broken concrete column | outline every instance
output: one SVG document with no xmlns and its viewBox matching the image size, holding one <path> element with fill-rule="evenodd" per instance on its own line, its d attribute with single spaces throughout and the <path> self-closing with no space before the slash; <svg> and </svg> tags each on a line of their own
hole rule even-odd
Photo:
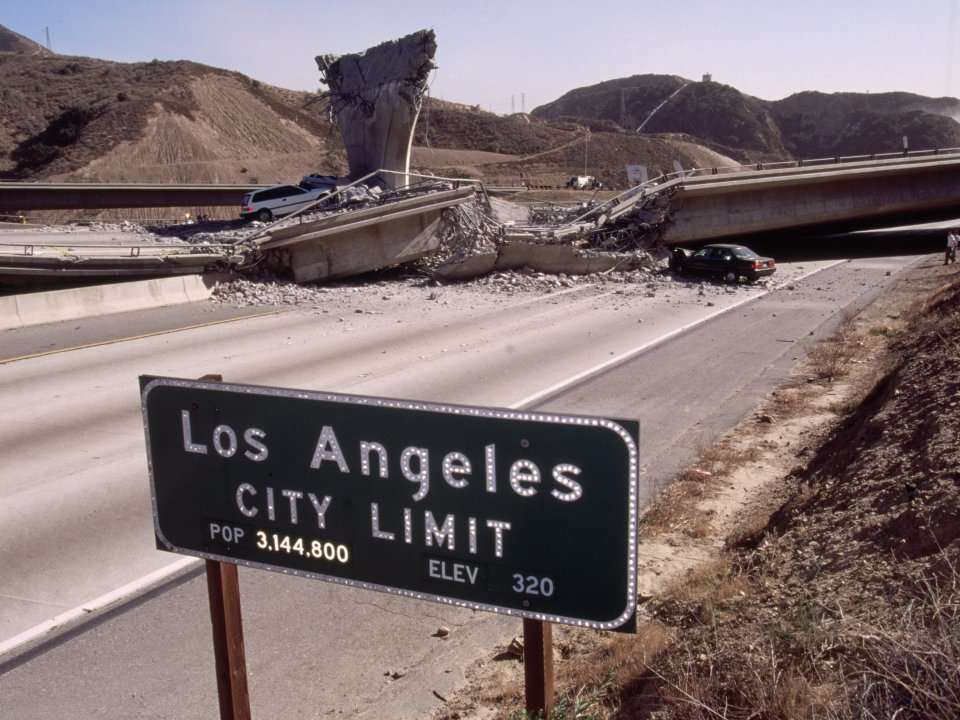
<svg viewBox="0 0 960 720">
<path fill-rule="evenodd" d="M 435 67 L 433 60 L 437 48 L 433 30 L 423 30 L 397 40 L 384 43 L 360 53 L 341 56 L 321 55 L 316 58 L 322 81 L 328 86 L 331 105 L 345 143 L 351 179 L 355 179 L 382 168 L 399 172 L 403 175 L 386 174 L 382 179 L 387 187 L 397 187 L 407 184 L 414 129 L 426 90 L 428 74 Z"/>
</svg>

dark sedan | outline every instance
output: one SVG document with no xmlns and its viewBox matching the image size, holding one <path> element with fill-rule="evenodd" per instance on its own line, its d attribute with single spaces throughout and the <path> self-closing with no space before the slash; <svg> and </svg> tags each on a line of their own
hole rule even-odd
<svg viewBox="0 0 960 720">
<path fill-rule="evenodd" d="M 735 282 L 742 276 L 752 282 L 775 273 L 776 263 L 772 258 L 762 257 L 745 246 L 729 244 L 713 244 L 705 246 L 694 252 L 678 248 L 673 249 L 669 263 L 670 269 L 679 274 L 690 273 L 712 274 L 720 277 L 729 282 Z"/>
</svg>

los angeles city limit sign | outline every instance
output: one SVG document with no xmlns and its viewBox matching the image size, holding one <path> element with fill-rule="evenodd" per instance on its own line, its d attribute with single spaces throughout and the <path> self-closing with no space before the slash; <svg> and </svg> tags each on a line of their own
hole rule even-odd
<svg viewBox="0 0 960 720">
<path fill-rule="evenodd" d="M 171 378 L 140 378 L 157 545 L 160 549 L 477 609 L 602 629 L 616 629 L 633 622 L 636 599 L 636 530 L 638 511 L 638 425 L 631 421 L 418 402 Z"/>
</svg>

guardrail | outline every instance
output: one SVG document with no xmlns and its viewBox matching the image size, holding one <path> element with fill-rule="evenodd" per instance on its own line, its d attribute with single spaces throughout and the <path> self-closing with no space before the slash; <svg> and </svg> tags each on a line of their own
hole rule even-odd
<svg viewBox="0 0 960 720">
<path fill-rule="evenodd" d="M 24 256 L 34 256 L 37 248 L 62 249 L 74 251 L 80 251 L 88 249 L 104 249 L 120 251 L 129 251 L 128 257 L 139 257 L 142 249 L 155 250 L 172 254 L 202 254 L 209 250 L 221 250 L 227 248 L 236 249 L 236 244 L 211 244 L 174 246 L 159 244 L 114 245 L 110 244 L 79 244 L 51 243 L 10 243 L 0 242 L 0 248 L 9 247 L 21 249 Z"/>
<path fill-rule="evenodd" d="M 793 160 L 789 161 L 760 162 L 734 166 L 699 168 L 668 173 L 666 177 L 684 177 L 782 169 L 815 167 L 898 159 L 923 159 L 927 158 L 954 155 L 960 155 L 960 147 L 940 148 L 902 152 L 869 154 Z"/>
</svg>

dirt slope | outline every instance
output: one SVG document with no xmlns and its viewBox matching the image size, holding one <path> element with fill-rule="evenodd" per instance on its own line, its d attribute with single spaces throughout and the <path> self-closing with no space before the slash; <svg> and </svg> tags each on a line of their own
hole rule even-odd
<svg viewBox="0 0 960 720">
<path fill-rule="evenodd" d="M 147 110 L 146 122 L 137 138 L 121 142 L 105 154 L 74 171 L 55 175 L 55 179 L 84 180 L 107 178 L 118 181 L 193 182 L 275 182 L 295 180 L 307 173 L 328 170 L 341 172 L 346 170 L 337 136 L 317 125 L 283 117 L 262 93 L 252 93 L 250 83 L 238 78 L 209 73 L 190 79 L 188 86 L 193 107 L 189 115 L 171 111 L 158 100 Z"/>
<path fill-rule="evenodd" d="M 7 54 L 0 55 L 0 175 L 12 178 L 63 178 L 95 180 L 269 181 L 295 179 L 309 171 L 336 171 L 344 167 L 339 137 L 327 121 L 323 102 L 308 93 L 297 93 L 267 86 L 240 74 L 183 61 L 122 64 L 88 58 Z"/>
<path fill-rule="evenodd" d="M 30 39 L 11 30 L 0 24 L 0 53 L 16 53 L 34 55 L 51 55 L 52 53 L 46 48 Z"/>
<path fill-rule="evenodd" d="M 677 645 L 655 663 L 663 705 L 658 717 L 671 720 L 716 717 L 808 718 L 886 718 L 947 720 L 960 716 L 960 443 L 960 273 L 945 268 L 939 276 L 953 283 L 933 295 L 919 311 L 906 317 L 887 316 L 903 328 L 892 348 L 888 371 L 805 465 L 793 472 L 794 494 L 762 530 L 737 543 L 728 562 L 715 565 L 694 581 L 708 591 L 659 603 L 653 611 L 662 622 L 681 631 Z M 637 695 L 629 704 L 649 704 Z M 886 333 L 890 325 L 878 325 L 873 330 Z"/>
</svg>

